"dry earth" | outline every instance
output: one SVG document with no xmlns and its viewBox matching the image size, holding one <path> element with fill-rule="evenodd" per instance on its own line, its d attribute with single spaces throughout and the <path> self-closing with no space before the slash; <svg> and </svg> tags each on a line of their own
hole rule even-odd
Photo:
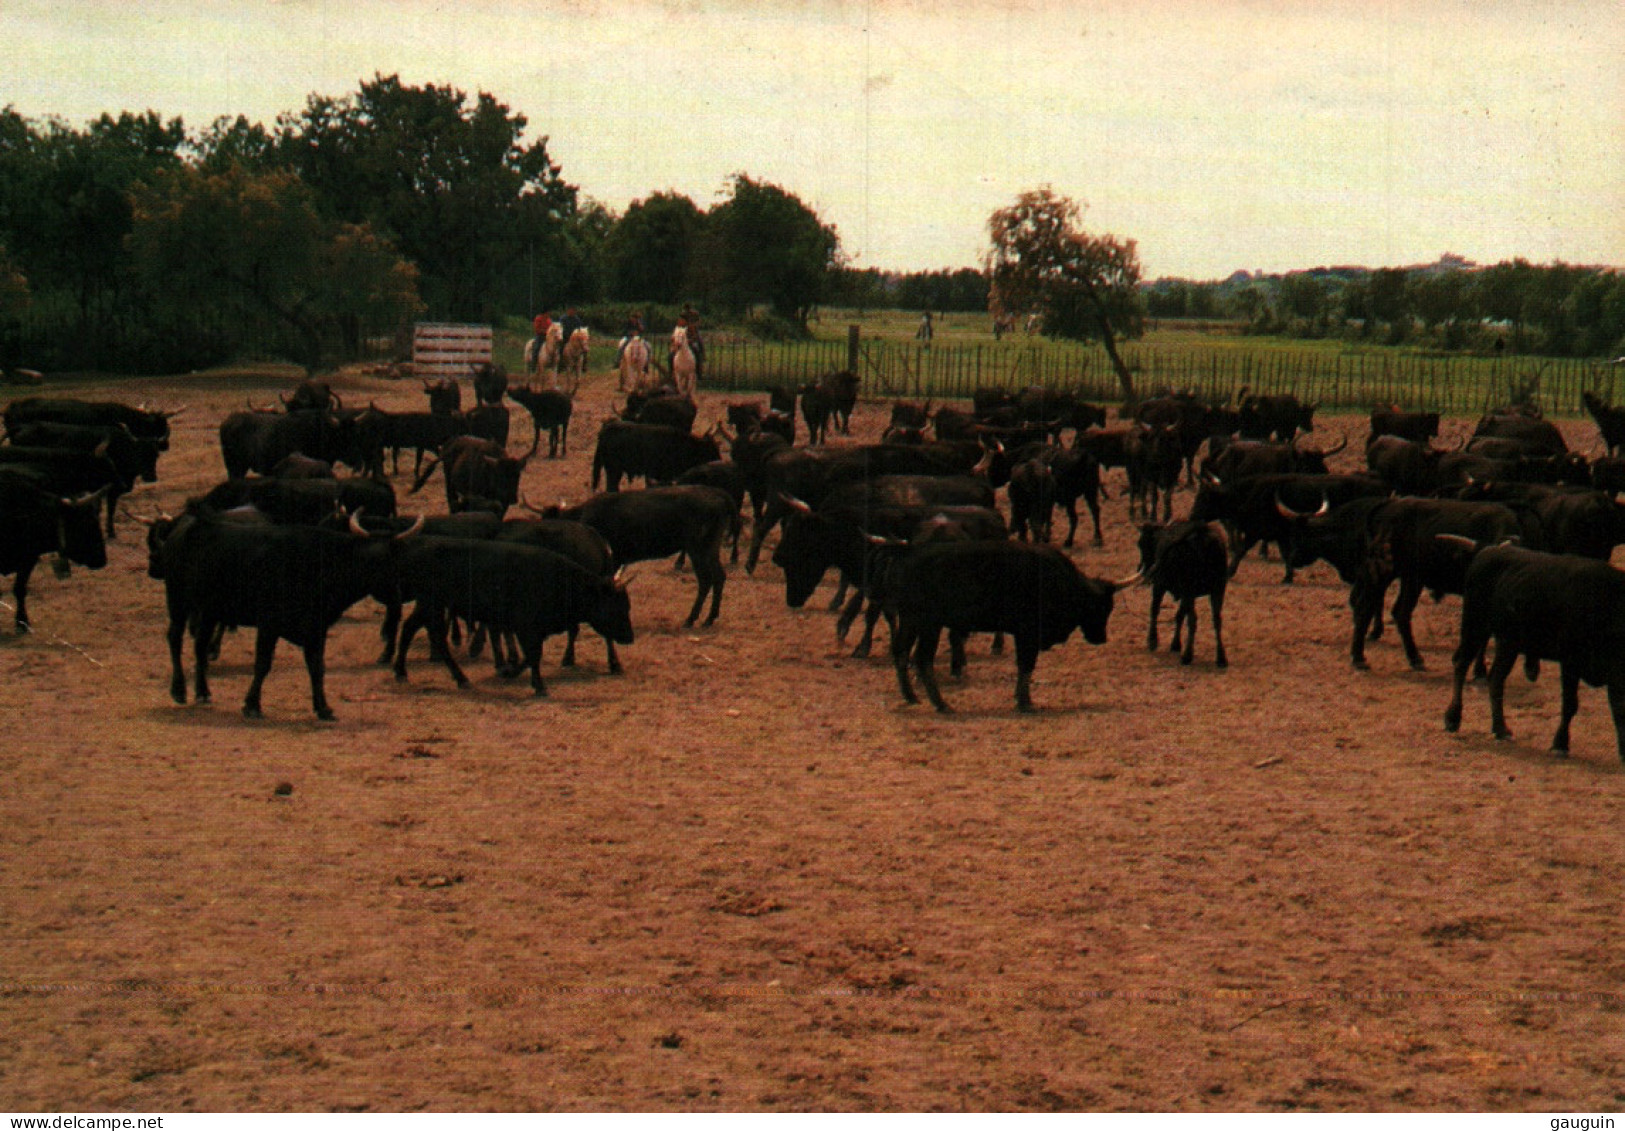
<svg viewBox="0 0 1625 1131">
<path fill-rule="evenodd" d="M 418 653 L 406 686 L 373 665 L 379 609 L 360 605 L 333 631 L 328 688 L 340 720 L 315 722 L 298 653 L 281 646 L 260 723 L 239 716 L 251 650 L 245 633 L 229 639 L 209 706 L 169 702 L 160 586 L 145 576 L 139 527 L 127 524 L 102 572 L 35 578 L 35 636 L 0 641 L 6 787 L 0 795 L 0 1106 L 23 1110 L 916 1109 L 1597 1109 L 1623 1104 L 1622 774 L 1602 693 L 1585 691 L 1570 761 L 1545 752 L 1557 711 L 1556 678 L 1508 685 L 1513 743 L 1491 740 L 1482 690 L 1472 693 L 1462 736 L 1441 731 L 1457 601 L 1421 607 L 1417 625 L 1429 670 L 1410 673 L 1389 636 L 1371 649 L 1372 672 L 1349 670 L 1345 590 L 1323 565 L 1283 588 L 1278 563 L 1249 559 L 1230 591 L 1228 671 L 1215 670 L 1206 615 L 1194 668 L 1144 649 L 1147 594 L 1122 594 L 1104 647 L 1073 640 L 1040 660 L 1034 718 L 1013 712 L 1013 660 L 974 646 L 967 681 L 943 684 L 956 715 L 901 705 L 888 661 L 845 658 L 824 609 L 787 610 L 778 569 L 733 570 L 717 626 L 683 630 L 693 578 L 652 562 L 637 581 L 625 677 L 607 677 L 600 643 L 584 637 L 582 668 L 561 674 L 551 643 L 546 700 L 481 668 L 466 692 Z M 227 411 L 289 385 L 215 376 L 75 388 L 76 393 L 189 404 L 157 483 L 132 500 L 141 513 L 171 508 L 222 474 L 214 428 Z M 571 456 L 527 471 L 531 499 L 585 496 L 591 442 L 612 398 L 602 375 L 582 393 Z M 1112 491 L 1106 548 L 1077 551 L 1087 572 L 1116 578 L 1133 564 L 1124 498 Z M 418 408 L 417 386 L 355 378 L 340 385 L 350 399 Z M 885 408 L 864 404 L 853 440 L 877 434 Z M 1328 431 L 1363 435 L 1363 421 L 1342 417 Z"/>
</svg>

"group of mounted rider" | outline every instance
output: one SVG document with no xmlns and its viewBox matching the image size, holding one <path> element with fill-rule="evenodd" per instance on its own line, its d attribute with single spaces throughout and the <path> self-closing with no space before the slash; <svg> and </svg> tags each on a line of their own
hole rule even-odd
<svg viewBox="0 0 1625 1131">
<path fill-rule="evenodd" d="M 644 337 L 644 326 L 641 314 L 630 315 L 617 349 L 618 387 L 620 391 L 647 391 L 666 385 L 685 395 L 694 396 L 705 357 L 699 315 L 692 306 L 686 306 L 671 334 L 666 368 L 662 370 L 654 361 L 653 351 Z M 549 389 L 557 389 L 561 374 L 565 375 L 572 392 L 586 373 L 590 332 L 574 307 L 569 309 L 563 318 L 554 322 L 549 311 L 537 315 L 533 321 L 534 338 L 526 346 L 525 359 L 526 371 Z"/>
</svg>

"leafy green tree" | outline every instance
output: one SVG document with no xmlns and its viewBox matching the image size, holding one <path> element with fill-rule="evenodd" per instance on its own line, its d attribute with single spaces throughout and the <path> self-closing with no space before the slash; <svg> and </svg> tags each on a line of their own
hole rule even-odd
<svg viewBox="0 0 1625 1131">
<path fill-rule="evenodd" d="M 689 197 L 673 192 L 661 192 L 633 202 L 611 227 L 604 247 L 610 295 L 619 300 L 676 304 L 691 290 L 690 276 L 706 217 Z"/>
<path fill-rule="evenodd" d="M 239 115 L 234 118 L 223 116 L 216 118 L 192 143 L 200 167 L 212 172 L 220 172 L 235 167 L 257 172 L 267 171 L 283 164 L 276 137 L 262 125 L 249 122 L 246 117 Z"/>
<path fill-rule="evenodd" d="M 268 315 L 282 326 L 295 359 L 313 367 L 324 359 L 324 341 L 335 334 L 354 347 L 363 325 L 389 325 L 420 310 L 416 289 L 416 270 L 371 229 L 322 217 L 311 192 L 292 172 L 253 173 L 234 166 L 218 173 L 185 166 L 161 176 L 133 193 L 134 227 L 129 240 L 134 267 L 150 299 L 173 324 L 183 326 L 205 314 L 248 320 Z"/>
<path fill-rule="evenodd" d="M 1423 322 L 1428 330 L 1432 331 L 1442 324 L 1456 321 L 1464 317 L 1467 311 L 1468 280 L 1464 272 L 1457 270 L 1416 272 L 1407 279 L 1405 303 Z"/>
<path fill-rule="evenodd" d="M 991 248 L 986 259 L 990 281 L 990 303 L 1009 311 L 1036 310 L 1042 315 L 1046 334 L 1076 340 L 1099 340 L 1106 351 L 1129 405 L 1137 401 L 1131 374 L 1118 349 L 1119 340 L 1143 334 L 1144 309 L 1139 290 L 1141 274 L 1136 241 L 1107 234 L 1092 234 L 1080 228 L 1081 206 L 1045 187 L 1022 193 L 1013 205 L 995 211 L 988 220 Z"/>
<path fill-rule="evenodd" d="M 714 206 L 706 216 L 703 258 L 709 256 L 717 298 L 727 308 L 738 311 L 760 301 L 769 304 L 774 314 L 804 327 L 840 262 L 839 236 L 833 226 L 821 223 L 816 213 L 791 192 L 741 173 L 732 177 L 730 198 Z"/>
<path fill-rule="evenodd" d="M 160 171 L 177 166 L 186 131 L 178 118 L 165 122 L 156 113 L 103 115 L 80 131 L 54 119 L 37 126 L 8 107 L 0 113 L 0 233 L 37 294 L 65 294 L 77 310 L 85 338 L 93 337 L 103 321 L 97 317 L 117 295 L 125 276 L 123 242 L 131 227 L 130 188 Z"/>
<path fill-rule="evenodd" d="M 31 299 L 26 276 L 10 255 L 4 244 L 0 242 L 0 319 L 14 318 L 26 310 Z"/>
<path fill-rule="evenodd" d="M 1404 340 L 1410 315 L 1407 294 L 1407 271 L 1400 268 L 1381 268 L 1371 272 L 1366 284 L 1368 310 L 1372 318 L 1390 326 L 1390 340 L 1395 343 Z"/>
<path fill-rule="evenodd" d="M 503 291 L 502 280 L 537 260 L 550 264 L 567 251 L 565 225 L 577 212 L 576 188 L 560 179 L 560 168 L 548 158 L 546 138 L 524 145 L 525 118 L 483 91 L 473 99 L 451 86 L 410 86 L 393 75 L 362 84 L 357 95 L 341 99 L 312 96 L 301 114 L 279 118 L 277 135 L 280 159 L 310 185 L 329 214 L 352 223 L 369 223 L 385 234 L 421 269 L 423 291 L 431 309 L 447 318 L 489 318 L 492 295 Z"/>
</svg>

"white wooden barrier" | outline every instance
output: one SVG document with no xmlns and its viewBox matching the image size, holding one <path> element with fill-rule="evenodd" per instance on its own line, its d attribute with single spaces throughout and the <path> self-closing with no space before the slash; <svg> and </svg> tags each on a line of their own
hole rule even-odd
<svg viewBox="0 0 1625 1131">
<path fill-rule="evenodd" d="M 413 349 L 413 375 L 433 379 L 446 378 L 461 379 L 470 377 L 473 366 L 492 361 L 492 329 L 489 325 L 449 323 L 417 323 L 414 328 Z"/>
</svg>

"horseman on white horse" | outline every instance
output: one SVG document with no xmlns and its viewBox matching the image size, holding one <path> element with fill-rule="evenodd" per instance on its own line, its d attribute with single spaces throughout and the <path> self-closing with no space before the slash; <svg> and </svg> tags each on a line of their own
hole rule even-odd
<svg viewBox="0 0 1625 1131">
<path fill-rule="evenodd" d="M 573 330 L 563 346 L 561 355 L 561 370 L 573 378 L 573 385 L 578 386 L 586 374 L 590 344 L 590 333 L 586 325 L 581 325 Z"/>
<path fill-rule="evenodd" d="M 553 321 L 546 315 L 539 315 L 535 322 L 537 334 L 527 345 L 525 353 L 525 362 L 527 373 L 534 377 L 541 377 L 544 388 L 553 389 L 557 387 L 558 370 L 563 340 L 563 330 L 561 324 Z"/>
<path fill-rule="evenodd" d="M 697 388 L 697 365 L 694 352 L 689 342 L 688 325 L 681 321 L 673 330 L 670 342 L 672 380 L 678 392 L 686 396 L 693 397 Z"/>
<path fill-rule="evenodd" d="M 622 392 L 632 389 L 642 389 L 649 383 L 651 366 L 653 357 L 651 348 L 638 332 L 634 332 L 623 342 L 618 369 L 619 374 L 618 389 Z"/>
</svg>

